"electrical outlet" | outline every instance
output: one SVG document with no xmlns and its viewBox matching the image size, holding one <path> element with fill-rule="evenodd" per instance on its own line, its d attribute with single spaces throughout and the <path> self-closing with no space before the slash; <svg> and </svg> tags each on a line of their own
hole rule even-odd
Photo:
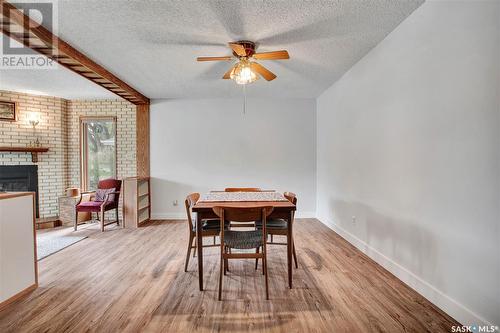
<svg viewBox="0 0 500 333">
<path fill-rule="evenodd" d="M 174 200 L 173 202 L 173 206 L 178 206 L 178 200 Z"/>
</svg>

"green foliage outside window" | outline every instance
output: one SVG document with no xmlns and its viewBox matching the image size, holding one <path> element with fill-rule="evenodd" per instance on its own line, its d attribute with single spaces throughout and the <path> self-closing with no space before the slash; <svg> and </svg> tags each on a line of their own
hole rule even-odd
<svg viewBox="0 0 500 333">
<path fill-rule="evenodd" d="M 84 122 L 84 129 L 86 137 L 86 141 L 87 145 L 86 150 L 87 184 L 87 190 L 96 190 L 99 180 L 100 180 L 112 177 L 116 177 L 116 138 L 115 121 L 111 120 L 93 120 Z"/>
</svg>

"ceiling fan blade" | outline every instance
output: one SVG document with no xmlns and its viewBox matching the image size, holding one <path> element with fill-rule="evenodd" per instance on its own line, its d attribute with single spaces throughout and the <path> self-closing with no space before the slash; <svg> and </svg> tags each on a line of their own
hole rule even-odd
<svg viewBox="0 0 500 333">
<path fill-rule="evenodd" d="M 251 62 L 250 65 L 252 70 L 253 70 L 262 76 L 268 81 L 274 80 L 276 77 L 276 75 L 271 72 L 261 65 L 255 62 Z"/>
<path fill-rule="evenodd" d="M 246 50 L 245 49 L 242 45 L 235 43 L 228 43 L 228 44 L 235 53 L 239 56 L 243 57 L 247 56 Z"/>
<path fill-rule="evenodd" d="M 237 65 L 232 66 L 227 72 L 226 72 L 222 78 L 224 79 L 228 79 L 232 78 L 230 76 L 231 73 Z"/>
<path fill-rule="evenodd" d="M 252 56 L 256 59 L 261 60 L 273 60 L 288 59 L 290 58 L 288 52 L 285 50 L 279 50 L 281 51 L 277 51 L 258 53 L 256 53 Z"/>
<path fill-rule="evenodd" d="M 222 56 L 218 57 L 199 57 L 198 56 L 197 61 L 225 61 L 230 60 L 233 58 L 230 56 Z"/>
</svg>

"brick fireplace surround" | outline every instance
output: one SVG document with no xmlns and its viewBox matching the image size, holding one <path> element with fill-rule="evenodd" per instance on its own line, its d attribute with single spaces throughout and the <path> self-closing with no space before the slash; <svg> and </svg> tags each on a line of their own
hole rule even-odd
<svg viewBox="0 0 500 333">
<path fill-rule="evenodd" d="M 0 146 L 27 146 L 34 138 L 33 128 L 28 124 L 28 117 L 31 112 L 39 113 L 40 122 L 36 129 L 36 134 L 42 146 L 49 148 L 49 152 L 38 154 L 38 172 L 39 212 L 41 218 L 58 216 L 58 197 L 64 194 L 64 190 L 69 187 L 80 187 L 80 165 L 79 120 L 80 116 L 117 116 L 117 178 L 122 178 L 136 175 L 136 106 L 124 100 L 68 100 L 60 98 L 5 91 L 0 90 L 0 100 L 17 102 L 17 122 L 0 121 Z M 32 165 L 31 154 L 23 153 L 0 153 L 0 165 Z"/>
</svg>

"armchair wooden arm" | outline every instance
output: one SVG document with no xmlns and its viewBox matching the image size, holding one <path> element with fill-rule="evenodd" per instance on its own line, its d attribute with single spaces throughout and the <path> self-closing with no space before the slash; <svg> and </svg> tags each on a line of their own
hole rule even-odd
<svg viewBox="0 0 500 333">
<path fill-rule="evenodd" d="M 105 199 L 104 199 L 103 203 L 107 204 L 109 202 L 113 202 L 109 200 L 108 201 L 109 196 L 113 194 L 113 195 L 117 195 L 120 194 L 120 191 L 113 191 L 115 192 L 110 192 L 105 195 Z"/>
<path fill-rule="evenodd" d="M 91 197 L 95 196 L 95 191 L 83 191 L 85 192 L 81 192 L 80 195 L 79 199 L 76 204 L 76 205 L 80 204 L 83 198 L 83 195 L 87 194 L 91 194 L 90 198 L 93 198 Z"/>
</svg>

